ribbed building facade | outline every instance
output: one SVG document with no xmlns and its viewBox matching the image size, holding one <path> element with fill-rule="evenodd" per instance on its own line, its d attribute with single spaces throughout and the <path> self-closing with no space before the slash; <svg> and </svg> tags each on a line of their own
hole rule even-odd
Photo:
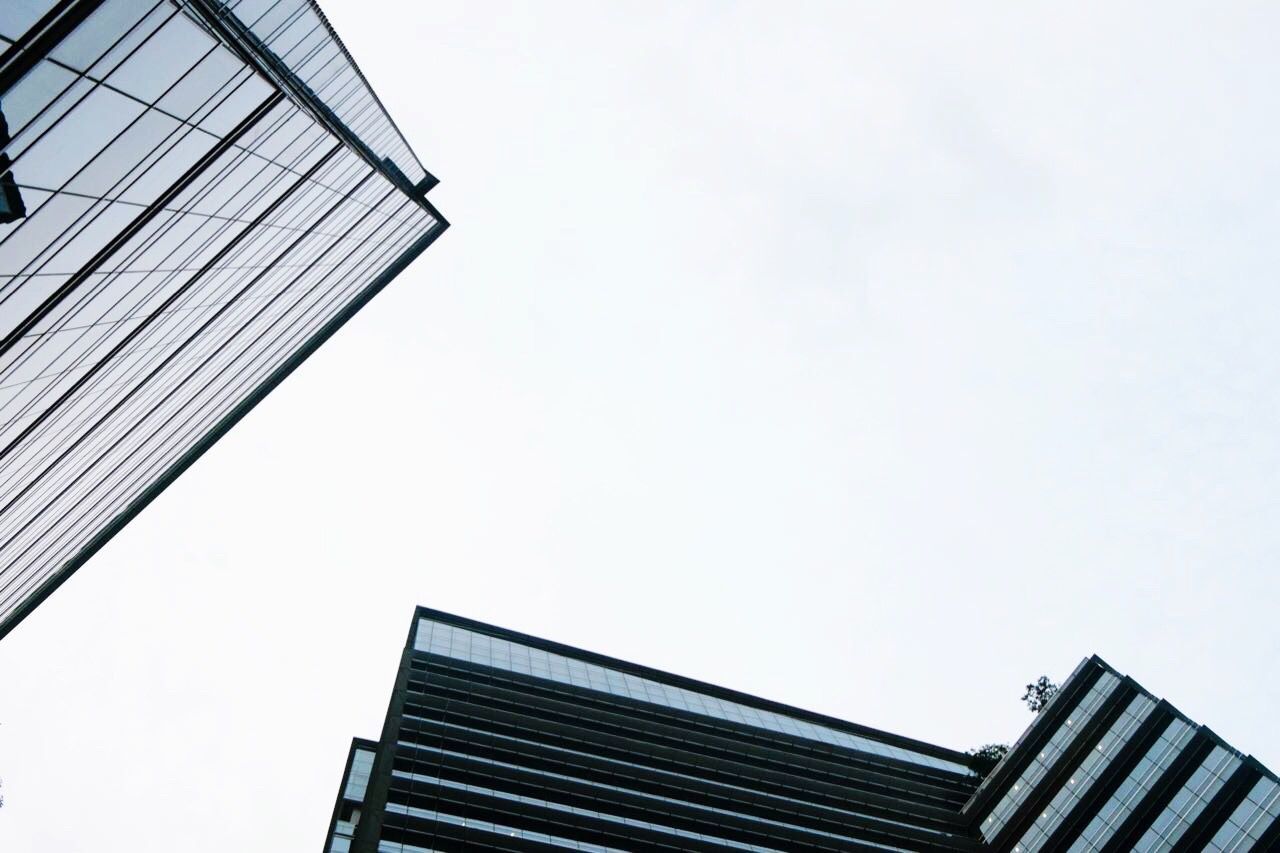
<svg viewBox="0 0 1280 853">
<path fill-rule="evenodd" d="M 448 225 L 424 196 L 436 181 L 420 164 L 315 3 L 309 0 L 3 0 L 0 4 L 0 638 L 10 630 L 433 241 Z"/>
<path fill-rule="evenodd" d="M 325 851 L 587 850 L 746 850 L 979 849 L 960 811 L 978 784 L 964 755 L 547 641 L 420 608 L 415 616 L 380 742 L 356 741 Z M 369 767 L 368 782 L 351 782 L 360 767 Z"/>
<path fill-rule="evenodd" d="M 1194 723 L 1167 702 L 1148 693 L 1095 657 L 1083 661 L 1002 762 L 990 773 L 964 811 L 975 822 L 986 846 L 999 850 L 1036 851 L 1178 853 L 1280 849 L 1280 788 L 1274 775 L 1253 758 L 1240 754 L 1208 728 Z"/>
<path fill-rule="evenodd" d="M 1084 661 L 1001 763 L 981 780 L 965 754 L 443 613 L 417 608 L 380 739 L 353 741 L 324 849 L 328 853 L 420 853 L 424 851 L 724 851 L 994 850 L 1003 851 L 1237 851 L 1278 849 L 1280 793 L 1273 775 L 1094 657 Z"/>
</svg>

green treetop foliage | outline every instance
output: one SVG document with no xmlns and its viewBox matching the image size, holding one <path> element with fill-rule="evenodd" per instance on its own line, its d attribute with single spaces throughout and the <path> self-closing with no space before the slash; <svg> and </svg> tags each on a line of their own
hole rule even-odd
<svg viewBox="0 0 1280 853">
<path fill-rule="evenodd" d="M 1059 690 L 1059 686 L 1043 675 L 1035 681 L 1027 685 L 1022 699 L 1027 705 L 1028 709 L 1035 713 L 1042 711 L 1053 697 Z"/>
<path fill-rule="evenodd" d="M 987 776 L 1008 752 L 1010 748 L 1007 744 L 987 744 L 972 750 L 967 753 L 971 756 L 971 767 L 982 777 Z"/>
<path fill-rule="evenodd" d="M 986 777 L 1009 751 L 1010 747 L 1006 744 L 987 744 L 978 748 L 969 750 L 967 754 L 971 756 L 970 766 L 981 776 Z M 1035 681 L 1027 685 L 1022 699 L 1032 713 L 1038 713 L 1044 709 L 1052 698 L 1059 690 L 1059 686 L 1046 676 L 1041 676 Z"/>
</svg>

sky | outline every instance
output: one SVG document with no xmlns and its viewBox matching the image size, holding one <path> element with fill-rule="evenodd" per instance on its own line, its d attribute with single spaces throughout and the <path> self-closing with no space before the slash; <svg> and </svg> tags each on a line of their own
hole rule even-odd
<svg viewBox="0 0 1280 853">
<path fill-rule="evenodd" d="M 326 0 L 322 6 L 423 161 L 442 181 L 430 197 L 454 225 L 427 253 L 0 644 L 0 850 L 73 852 L 320 849 L 352 736 L 377 737 L 415 604 L 426 605 L 955 748 L 1016 739 L 1031 718 L 1018 696 L 1041 673 L 1060 679 L 1092 652 L 1273 768 L 1280 767 L 1277 595 L 1280 493 L 1280 241 L 1278 6 L 1264 3 L 496 3 Z"/>
</svg>

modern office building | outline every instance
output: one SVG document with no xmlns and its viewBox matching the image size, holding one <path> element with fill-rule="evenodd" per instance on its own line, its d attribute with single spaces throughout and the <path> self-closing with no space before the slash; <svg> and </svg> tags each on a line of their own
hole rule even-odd
<svg viewBox="0 0 1280 853">
<path fill-rule="evenodd" d="M 417 608 L 380 739 L 353 741 L 324 848 L 327 853 L 418 853 L 422 851 L 682 851 L 907 850 L 1234 851 L 1274 849 L 1280 841 L 1280 790 L 1274 776 L 1095 658 L 1084 661 L 1001 763 L 980 780 L 968 755 L 440 612 Z"/>
<path fill-rule="evenodd" d="M 12 628 L 439 236 L 448 224 L 424 197 L 436 181 L 419 162 L 316 5 L 308 0 L 3 0 L 0 4 L 0 524 L 0 638 Z"/>
<path fill-rule="evenodd" d="M 1080 664 L 1001 763 L 995 767 L 963 809 L 989 848 L 1004 851 L 1142 851 L 1146 853 L 1280 849 L 1280 789 L 1276 776 L 1251 757 L 1242 755 L 1206 727 L 1195 724 L 1166 701 L 1156 698 L 1094 656 Z"/>
</svg>

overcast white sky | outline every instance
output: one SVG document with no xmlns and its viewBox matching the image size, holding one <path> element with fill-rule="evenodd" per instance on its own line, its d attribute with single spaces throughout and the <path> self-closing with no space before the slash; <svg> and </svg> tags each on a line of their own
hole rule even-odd
<svg viewBox="0 0 1280 853">
<path fill-rule="evenodd" d="M 1276 555 L 1280 552 L 1280 288 L 1277 5 L 1233 3 L 499 3 L 326 0 L 326 11 L 426 164 L 443 180 L 431 197 L 455 225 L 429 252 L 0 646 L 0 850 L 19 851 L 319 850 L 351 736 L 377 736 L 414 604 L 421 603 L 958 748 L 1015 739 L 1031 718 L 1018 702 L 1021 685 L 1043 672 L 1059 678 L 1093 651 L 1273 768 L 1280 764 Z"/>
</svg>

